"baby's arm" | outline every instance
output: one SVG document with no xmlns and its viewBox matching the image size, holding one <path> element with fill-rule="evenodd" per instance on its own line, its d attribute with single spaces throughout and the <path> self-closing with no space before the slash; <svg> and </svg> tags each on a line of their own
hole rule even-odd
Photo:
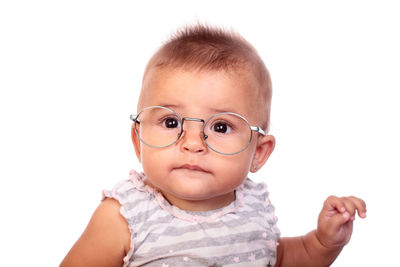
<svg viewBox="0 0 400 267">
<path fill-rule="evenodd" d="M 352 233 L 356 210 L 358 211 L 358 215 L 362 218 L 366 218 L 366 206 L 364 201 L 355 197 L 346 197 L 340 198 L 333 196 L 329 196 L 326 200 L 318 219 L 318 226 L 316 230 L 312 231 L 304 236 L 289 238 L 283 238 L 279 240 L 279 245 L 277 249 L 277 262 L 275 266 L 287 266 L 294 267 L 292 266 L 323 267 L 328 266 L 334 261 L 341 251 L 344 246 L 349 242 Z"/>
<path fill-rule="evenodd" d="M 120 214 L 120 205 L 117 200 L 106 198 L 99 206 L 94 213 L 85 231 L 66 256 L 60 266 L 63 267 L 77 267 L 82 266 L 89 267 L 94 266 L 98 267 L 105 266 L 123 266 L 123 259 L 130 246 L 130 235 L 127 222 Z"/>
</svg>

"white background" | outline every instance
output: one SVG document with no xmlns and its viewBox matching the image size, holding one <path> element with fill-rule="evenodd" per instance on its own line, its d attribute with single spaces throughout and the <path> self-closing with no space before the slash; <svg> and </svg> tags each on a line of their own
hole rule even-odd
<svg viewBox="0 0 400 267">
<path fill-rule="evenodd" d="M 301 235 L 313 229 L 324 199 L 331 194 L 360 196 L 368 203 L 368 219 L 356 219 L 352 240 L 332 266 L 398 266 L 399 228 L 398 195 L 400 136 L 399 122 L 400 58 L 400 10 L 395 1 L 350 1 L 83 1 L 1 1 L 0 8 L 0 202 L 1 207 L 0 234 L 0 266 L 57 266 L 84 229 L 92 213 L 100 201 L 102 188 L 110 188 L 118 181 L 126 178 L 131 168 L 139 169 L 130 140 L 130 114 L 136 112 L 136 104 L 144 66 L 154 51 L 178 26 L 199 21 L 235 29 L 251 42 L 261 54 L 272 75 L 274 89 L 271 133 L 277 138 L 277 146 L 267 165 L 251 178 L 268 183 L 283 236 Z"/>
</svg>

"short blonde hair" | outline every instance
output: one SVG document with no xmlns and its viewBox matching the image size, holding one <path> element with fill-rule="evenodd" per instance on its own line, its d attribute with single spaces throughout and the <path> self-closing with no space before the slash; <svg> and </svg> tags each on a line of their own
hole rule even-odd
<svg viewBox="0 0 400 267">
<path fill-rule="evenodd" d="M 162 45 L 149 61 L 144 72 L 143 81 L 150 69 L 157 68 L 166 68 L 205 71 L 218 71 L 222 70 L 229 71 L 240 71 L 244 70 L 254 75 L 260 87 L 259 94 L 265 104 L 264 110 L 265 114 L 262 120 L 262 126 L 264 130 L 268 130 L 270 115 L 270 110 L 272 94 L 272 87 L 269 73 L 264 63 L 254 47 L 239 34 L 231 30 L 224 30 L 220 28 L 198 24 L 193 26 L 187 26 L 177 31 L 167 42 Z"/>
</svg>

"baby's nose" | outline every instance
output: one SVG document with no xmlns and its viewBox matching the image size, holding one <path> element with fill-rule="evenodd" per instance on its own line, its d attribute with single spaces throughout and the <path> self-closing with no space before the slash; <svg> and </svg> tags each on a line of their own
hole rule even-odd
<svg viewBox="0 0 400 267">
<path fill-rule="evenodd" d="M 204 152 L 205 151 L 207 146 L 206 145 L 203 136 L 203 132 L 202 127 L 194 125 L 189 125 L 187 122 L 180 137 L 181 141 L 181 146 L 184 151 L 188 151 L 196 153 Z"/>
</svg>

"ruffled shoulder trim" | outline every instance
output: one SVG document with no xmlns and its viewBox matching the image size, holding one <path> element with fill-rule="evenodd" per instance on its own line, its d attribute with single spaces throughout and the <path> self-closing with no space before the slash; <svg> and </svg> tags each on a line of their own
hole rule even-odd
<svg viewBox="0 0 400 267">
<path fill-rule="evenodd" d="M 244 193 L 248 202 L 247 204 L 252 205 L 252 203 L 261 203 L 264 207 L 262 211 L 263 217 L 268 224 L 270 229 L 276 240 L 280 239 L 280 231 L 277 225 L 278 219 L 275 213 L 275 207 L 271 202 L 269 198 L 269 193 L 268 188 L 266 184 L 262 182 L 261 183 L 257 183 L 247 178 L 244 184 Z"/>
</svg>

